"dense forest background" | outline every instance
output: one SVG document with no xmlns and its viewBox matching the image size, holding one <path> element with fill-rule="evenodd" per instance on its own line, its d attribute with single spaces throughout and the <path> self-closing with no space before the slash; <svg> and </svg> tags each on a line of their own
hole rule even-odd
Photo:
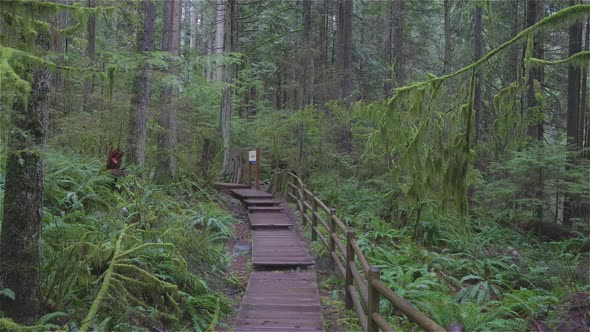
<svg viewBox="0 0 590 332">
<path fill-rule="evenodd" d="M 391 0 L 241 1 L 235 0 L 37 1 L 0 1 L 0 221 L 0 311 L 0 329 L 21 329 L 25 323 L 42 329 L 64 327 L 71 329 L 213 329 L 231 309 L 223 290 L 236 284 L 226 270 L 230 259 L 223 247 L 236 220 L 221 208 L 223 199 L 209 188 L 214 181 L 235 178 L 236 157 L 245 148 L 261 148 L 264 179 L 283 167 L 297 172 L 361 237 L 363 248 L 372 263 L 381 266 L 386 283 L 443 326 L 460 321 L 470 330 L 574 330 L 588 325 L 590 246 L 590 104 L 588 100 L 590 4 L 580 0 L 444 1 Z M 106 173 L 105 162 L 118 147 L 123 153 L 123 165 Z M 404 330 L 413 326 L 383 306 L 391 321 Z"/>
</svg>

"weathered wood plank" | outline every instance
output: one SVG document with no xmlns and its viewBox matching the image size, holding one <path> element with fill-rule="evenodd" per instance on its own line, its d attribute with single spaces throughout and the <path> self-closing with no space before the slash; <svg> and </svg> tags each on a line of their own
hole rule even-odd
<svg viewBox="0 0 590 332">
<path fill-rule="evenodd" d="M 322 318 L 316 279 L 313 272 L 259 272 L 252 273 L 236 322 L 235 331 L 324 331 L 324 326 Z"/>
<path fill-rule="evenodd" d="M 250 189 L 251 187 L 250 185 L 235 183 L 228 183 L 218 182 L 213 185 L 218 189 L 222 190 L 241 189 Z"/>
<path fill-rule="evenodd" d="M 231 192 L 233 195 L 238 197 L 241 199 L 258 199 L 269 198 L 273 198 L 272 194 L 271 194 L 261 191 L 253 189 L 232 189 Z"/>
<path fill-rule="evenodd" d="M 309 254 L 306 247 L 299 238 L 296 233 L 290 230 L 255 230 L 252 231 L 252 261 L 254 266 L 306 266 L 314 264 L 312 257 Z"/>
<path fill-rule="evenodd" d="M 253 205 L 257 206 L 264 205 L 272 205 L 270 206 L 278 205 L 282 202 L 281 201 L 274 199 L 268 198 L 270 199 L 245 199 L 244 202 L 249 206 L 253 206 Z"/>
<path fill-rule="evenodd" d="M 284 210 L 284 208 L 280 206 L 248 206 L 248 210 L 251 212 L 268 213 L 273 213 L 280 212 Z"/>
<path fill-rule="evenodd" d="M 293 223 L 285 214 L 281 214 L 261 213 L 248 213 L 248 219 L 252 228 L 254 229 L 258 227 L 276 227 L 287 228 L 293 225 Z"/>
</svg>

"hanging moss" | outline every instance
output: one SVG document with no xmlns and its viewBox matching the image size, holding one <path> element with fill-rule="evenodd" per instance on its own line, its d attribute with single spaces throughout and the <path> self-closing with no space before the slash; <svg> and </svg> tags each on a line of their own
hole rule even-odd
<svg viewBox="0 0 590 332">
<path fill-rule="evenodd" d="M 588 15 L 590 11 L 590 4 L 581 4 L 567 8 L 541 20 L 491 51 L 480 59 L 467 66 L 447 75 L 439 76 L 430 75 L 427 80 L 396 89 L 394 95 L 388 100 L 375 103 L 365 108 L 365 116 L 373 120 L 376 126 L 375 131 L 369 135 L 367 145 L 369 153 L 383 153 L 394 159 L 390 174 L 394 190 L 388 194 L 400 207 L 408 212 L 411 222 L 415 222 L 426 213 L 433 214 L 439 213 L 452 217 L 451 220 L 466 221 L 467 203 L 467 193 L 471 177 L 471 165 L 475 156 L 471 141 L 475 127 L 473 107 L 475 80 L 475 73 L 493 57 L 509 46 L 526 38 L 527 44 L 524 62 L 524 77 L 520 76 L 511 88 L 501 92 L 500 96 L 494 99 L 496 110 L 508 104 L 511 111 L 504 114 L 495 125 L 502 128 L 499 145 L 506 145 L 507 136 L 514 135 L 514 120 L 520 120 L 521 128 L 526 127 L 521 118 L 515 118 L 514 114 L 516 93 L 525 91 L 530 73 L 531 65 L 553 65 L 567 62 L 584 63 L 589 59 L 588 52 L 581 52 L 567 59 L 555 61 L 546 61 L 532 58 L 534 31 L 569 23 Z M 470 74 L 458 95 L 462 97 L 462 103 L 444 111 L 436 103 L 444 82 L 451 78 L 463 76 Z M 537 108 L 528 110 L 541 117 L 546 104 L 538 82 L 534 82 L 535 86 L 535 98 L 539 101 Z"/>
</svg>

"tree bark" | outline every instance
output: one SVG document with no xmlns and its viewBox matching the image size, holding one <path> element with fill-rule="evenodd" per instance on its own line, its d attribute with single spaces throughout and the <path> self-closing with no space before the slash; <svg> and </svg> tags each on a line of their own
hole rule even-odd
<svg viewBox="0 0 590 332">
<path fill-rule="evenodd" d="M 338 53 L 336 57 L 337 61 L 337 66 L 340 77 L 341 98 L 345 98 L 348 105 L 350 102 L 350 96 L 352 92 L 352 28 L 353 6 L 352 0 L 341 0 L 339 4 L 338 17 Z"/>
<path fill-rule="evenodd" d="M 91 12 L 88 16 L 87 27 L 87 42 L 86 55 L 91 63 L 90 65 L 94 67 L 95 47 L 95 42 L 96 20 L 95 13 Z M 83 109 L 85 112 L 89 111 L 90 105 L 90 100 L 93 93 L 93 88 L 95 76 L 93 72 L 92 74 L 86 76 L 84 83 L 83 102 Z M 96 8 L 96 0 L 88 0 L 87 5 L 90 8 Z"/>
<path fill-rule="evenodd" d="M 223 82 L 226 83 L 223 89 L 221 104 L 220 121 L 222 138 L 224 149 L 224 154 L 222 170 L 222 175 L 229 176 L 231 172 L 230 166 L 231 152 L 230 137 L 231 139 L 231 129 L 232 101 L 233 90 L 230 85 L 234 75 L 234 65 L 228 63 L 223 66 Z M 227 6 L 225 10 L 226 14 L 224 31 L 225 29 L 225 52 L 233 52 L 234 48 L 235 34 L 237 26 L 237 0 L 227 0 Z"/>
<path fill-rule="evenodd" d="M 384 90 L 384 97 L 389 99 L 392 95 L 392 79 L 393 73 L 392 69 L 393 61 L 393 51 L 392 47 L 393 29 L 393 1 L 388 1 L 386 7 L 386 30 L 384 38 L 385 51 L 386 71 L 386 75 L 383 86 Z"/>
<path fill-rule="evenodd" d="M 539 66 L 536 68 L 532 68 L 529 76 L 527 96 L 527 102 L 529 122 L 529 126 L 527 132 L 534 140 L 543 141 L 544 137 L 543 117 L 542 110 L 535 110 L 539 106 L 535 94 L 534 83 L 537 81 L 542 90 L 544 75 L 543 67 Z M 542 18 L 544 13 L 543 6 L 543 0 L 527 0 L 527 14 L 526 16 L 527 26 L 532 26 Z M 534 34 L 533 47 L 533 57 L 541 59 L 544 57 L 542 32 L 540 31 Z M 533 175 L 539 180 L 534 193 L 536 201 L 544 202 L 544 176 L 542 168 L 539 168 L 537 174 Z M 543 204 L 539 204 L 536 209 L 537 219 L 538 222 L 543 222 L 544 216 L 544 211 Z"/>
<path fill-rule="evenodd" d="M 311 10 L 312 0 L 303 0 L 303 23 L 304 29 L 303 33 L 304 53 L 302 58 L 304 67 L 303 102 L 302 100 L 303 106 L 313 103 L 313 93 L 312 91 L 314 60 L 312 49 L 312 21 Z"/>
<path fill-rule="evenodd" d="M 199 15 L 195 7 L 196 5 L 193 3 L 189 1 L 188 3 L 189 13 L 189 21 L 190 31 L 189 46 L 191 50 L 193 50 L 197 48 L 197 24 L 199 19 Z"/>
<path fill-rule="evenodd" d="M 338 2 L 337 19 L 335 64 L 337 77 L 336 81 L 340 90 L 338 97 L 344 99 L 347 110 L 351 105 L 352 83 L 352 26 L 353 4 L 352 0 L 342 0 Z M 352 151 L 352 136 L 350 123 L 345 123 L 341 133 L 340 144 L 343 151 L 349 153 Z"/>
<path fill-rule="evenodd" d="M 171 83 L 163 87 L 160 99 L 160 109 L 159 124 L 164 132 L 158 134 L 157 140 L 158 152 L 158 166 L 156 169 L 156 178 L 159 183 L 165 184 L 170 182 L 175 179 L 177 163 L 174 153 L 177 141 L 176 97 L 178 94 L 178 89 Z M 164 15 L 162 43 L 162 50 L 178 57 L 180 54 L 180 50 L 182 6 L 182 0 L 165 0 L 164 5 Z M 166 70 L 170 78 L 178 75 L 178 71 L 175 66 Z"/>
<path fill-rule="evenodd" d="M 583 139 L 581 134 L 581 114 L 582 108 L 581 102 L 581 70 L 580 66 L 569 64 L 568 69 L 567 104 L 567 137 L 568 149 L 571 151 L 576 151 L 583 146 Z M 573 219 L 582 217 L 582 212 L 580 199 L 579 195 L 566 194 L 564 202 L 564 209 L 563 224 L 570 225 L 573 223 Z M 568 36 L 569 44 L 568 56 L 572 56 L 582 51 L 582 33 L 583 29 L 581 20 L 577 20 L 569 26 Z M 575 163 L 579 160 L 577 157 L 568 157 L 570 162 Z M 577 4 L 577 1 L 570 1 L 572 6 Z"/>
<path fill-rule="evenodd" d="M 216 10 L 216 24 L 215 47 L 214 52 L 217 56 L 223 54 L 225 42 L 224 41 L 224 36 L 227 34 L 224 31 L 226 25 L 224 21 L 225 11 L 225 7 L 222 0 L 218 0 Z M 218 63 L 216 67 L 215 76 L 215 82 L 221 82 L 223 78 L 223 66 Z"/>
<path fill-rule="evenodd" d="M 568 67 L 567 105 L 567 142 L 570 148 L 574 150 L 582 146 L 582 141 L 580 135 L 580 116 L 581 106 L 580 102 L 581 70 L 580 66 L 569 64 Z M 582 24 L 579 19 L 569 26 L 569 57 L 582 51 Z M 572 1 L 572 5 L 575 5 L 576 1 Z"/>
<path fill-rule="evenodd" d="M 52 80 L 51 71 L 46 68 L 34 69 L 30 68 L 32 80 L 31 90 L 27 106 L 20 97 L 15 103 L 12 122 L 15 129 L 10 131 L 6 167 L 3 215 L 0 243 L 0 288 L 10 288 L 16 295 L 15 301 L 0 295 L 0 310 L 19 323 L 30 325 L 35 322 L 39 313 L 39 287 L 40 261 L 39 242 L 42 229 L 43 194 L 43 167 L 41 155 L 47 134 L 49 107 L 49 92 Z M 50 36 L 46 33 L 40 31 L 36 41 L 36 48 L 46 51 L 50 48 Z"/>
<path fill-rule="evenodd" d="M 452 52 L 453 48 L 452 31 L 451 12 L 452 8 L 452 0 L 444 0 L 444 23 L 445 41 L 444 58 L 444 62 L 443 73 L 446 74 L 450 73 L 452 70 Z M 452 80 L 447 80 L 447 93 L 450 97 L 453 93 L 453 89 Z"/>
<path fill-rule="evenodd" d="M 482 81 L 483 77 L 481 67 L 476 74 L 476 79 L 474 95 L 475 126 L 474 146 L 478 144 L 479 139 L 481 132 L 482 99 Z M 481 5 L 476 5 L 474 12 L 474 60 L 479 60 L 483 54 L 483 39 L 482 16 L 482 9 Z"/>
<path fill-rule="evenodd" d="M 151 95 L 150 80 L 150 69 L 148 64 L 144 60 L 133 83 L 131 102 L 132 107 L 130 113 L 128 130 L 127 149 L 127 155 L 130 163 L 134 163 L 142 167 L 145 162 L 145 147 L 147 135 L 147 125 L 149 101 Z M 147 52 L 154 50 L 154 41 L 156 9 L 154 1 L 148 0 L 142 0 L 141 5 L 141 15 L 143 19 L 142 27 L 137 34 L 137 45 L 139 53 L 145 56 Z"/>
<path fill-rule="evenodd" d="M 538 106 L 534 90 L 534 81 L 538 81 L 542 88 L 544 73 L 543 66 L 539 66 L 532 69 L 529 77 L 527 97 L 527 105 L 529 110 Z M 543 17 L 543 0 L 527 0 L 527 14 L 526 16 L 527 26 L 532 26 Z M 543 122 L 543 118 L 539 111 L 533 113 L 529 111 L 529 116 L 532 117 L 531 122 L 528 128 L 528 135 L 534 139 L 538 140 L 542 140 L 544 135 Z M 543 42 L 542 32 L 538 32 L 534 34 L 533 53 L 533 57 L 541 59 L 544 57 Z"/>
<path fill-rule="evenodd" d="M 316 62 L 316 71 L 318 74 L 314 77 L 316 78 L 315 99 L 320 107 L 323 107 L 326 99 L 327 72 L 328 46 L 327 32 L 328 30 L 328 0 L 324 0 L 320 8 L 320 13 L 319 38 L 318 42 L 319 48 L 318 60 Z"/>
<path fill-rule="evenodd" d="M 405 65 L 405 49 L 404 51 L 405 43 L 405 7 L 404 0 L 394 0 L 394 16 L 393 39 L 394 57 L 393 61 L 395 85 L 396 87 L 403 86 L 406 80 Z"/>
</svg>

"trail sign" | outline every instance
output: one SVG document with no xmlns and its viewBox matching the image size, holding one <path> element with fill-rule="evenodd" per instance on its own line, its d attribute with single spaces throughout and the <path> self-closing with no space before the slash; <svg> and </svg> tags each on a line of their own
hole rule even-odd
<svg viewBox="0 0 590 332">
<path fill-rule="evenodd" d="M 254 151 L 249 151 L 249 162 L 252 163 L 256 163 L 257 160 L 256 155 L 257 155 L 256 150 L 252 150 Z"/>
</svg>

